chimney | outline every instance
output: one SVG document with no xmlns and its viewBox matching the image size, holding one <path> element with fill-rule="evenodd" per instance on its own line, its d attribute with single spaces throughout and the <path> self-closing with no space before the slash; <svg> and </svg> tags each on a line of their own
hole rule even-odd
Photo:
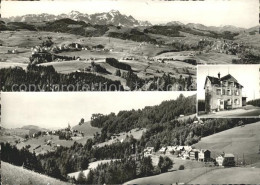
<svg viewBox="0 0 260 185">
<path fill-rule="evenodd" d="M 220 71 L 218 74 L 218 78 L 220 79 Z"/>
</svg>

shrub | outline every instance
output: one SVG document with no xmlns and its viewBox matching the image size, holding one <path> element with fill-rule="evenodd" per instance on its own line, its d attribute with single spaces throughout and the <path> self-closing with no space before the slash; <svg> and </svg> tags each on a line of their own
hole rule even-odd
<svg viewBox="0 0 260 185">
<path fill-rule="evenodd" d="M 184 165 L 180 165 L 179 168 L 179 170 L 184 170 L 185 169 Z"/>
</svg>

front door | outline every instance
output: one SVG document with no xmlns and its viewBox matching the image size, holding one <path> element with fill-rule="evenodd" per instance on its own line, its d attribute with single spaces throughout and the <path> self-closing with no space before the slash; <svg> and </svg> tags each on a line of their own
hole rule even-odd
<svg viewBox="0 0 260 185">
<path fill-rule="evenodd" d="M 224 108 L 224 100 L 222 99 L 218 99 L 218 108 L 219 110 L 223 110 Z"/>
</svg>

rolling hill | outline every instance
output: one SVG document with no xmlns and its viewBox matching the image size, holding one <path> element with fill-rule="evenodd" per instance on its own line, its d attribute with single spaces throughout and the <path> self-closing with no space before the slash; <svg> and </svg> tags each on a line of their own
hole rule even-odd
<svg viewBox="0 0 260 185">
<path fill-rule="evenodd" d="M 57 179 L 53 178 L 28 170 L 21 167 L 15 166 L 5 162 L 1 161 L 2 183 L 3 184 L 22 184 L 26 185 L 33 184 L 43 185 L 41 184 L 62 185 L 68 185 L 71 183 L 64 182 Z"/>
<path fill-rule="evenodd" d="M 249 124 L 244 126 L 245 127 L 237 127 L 206 137 L 202 138 L 199 142 L 193 145 L 196 148 L 204 149 L 209 149 L 212 153 L 212 157 L 215 157 L 214 158 L 218 155 L 224 152 L 227 153 L 233 153 L 240 164 L 243 160 L 244 155 L 245 163 L 249 165 L 250 164 L 256 163 L 260 161 L 259 147 L 260 143 L 260 122 L 256 122 L 256 123 Z"/>
<path fill-rule="evenodd" d="M 100 133 L 101 131 L 101 129 L 96 127 L 92 127 L 90 123 L 91 122 L 86 122 L 81 125 L 77 125 L 73 127 L 72 128 L 72 129 L 77 130 L 83 132 L 85 137 L 93 137 L 93 136 L 96 132 Z"/>
</svg>

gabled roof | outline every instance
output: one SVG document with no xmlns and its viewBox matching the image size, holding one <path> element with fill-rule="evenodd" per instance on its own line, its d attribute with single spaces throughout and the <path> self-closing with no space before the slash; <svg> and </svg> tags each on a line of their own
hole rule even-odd
<svg viewBox="0 0 260 185">
<path fill-rule="evenodd" d="M 237 81 L 232 75 L 228 74 L 229 75 L 224 76 L 221 78 L 219 79 L 222 81 L 229 80 L 233 80 L 231 81 L 237 82 Z"/>
<path fill-rule="evenodd" d="M 228 74 L 229 75 L 226 75 L 219 79 L 219 78 L 211 76 L 207 76 L 206 79 L 204 86 L 204 90 L 207 82 L 208 79 L 210 81 L 212 85 L 221 85 L 221 82 L 224 81 L 229 80 L 233 81 L 236 85 L 243 88 L 243 86 L 237 82 L 237 81 L 232 75 Z"/>
<path fill-rule="evenodd" d="M 224 157 L 234 157 L 234 155 L 232 154 L 225 154 Z"/>
</svg>

